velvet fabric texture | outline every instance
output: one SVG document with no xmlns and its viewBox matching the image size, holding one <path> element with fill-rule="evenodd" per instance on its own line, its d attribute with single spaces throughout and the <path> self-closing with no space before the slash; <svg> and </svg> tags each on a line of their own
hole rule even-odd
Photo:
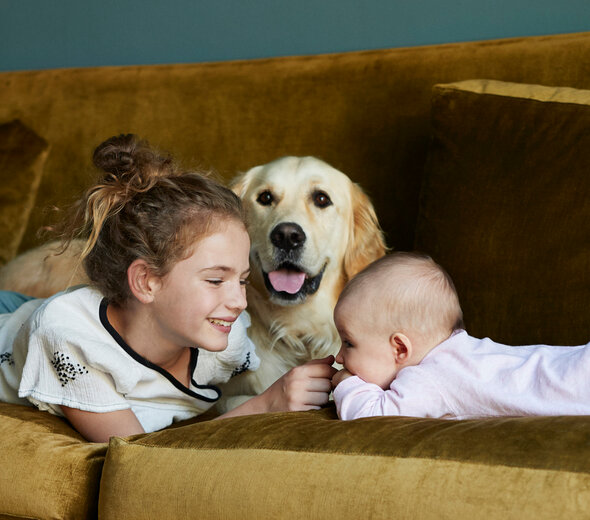
<svg viewBox="0 0 590 520">
<path fill-rule="evenodd" d="M 112 439 L 105 462 L 100 491 L 99 514 L 104 520 L 117 518 L 206 519 L 231 518 L 249 519 L 272 518 L 298 519 L 321 518 L 476 518 L 505 519 L 509 511 L 525 511 L 529 519 L 584 518 L 590 505 L 590 449 L 587 442 L 589 417 L 511 418 L 459 421 L 386 417 L 345 422 L 337 420 L 332 407 L 313 412 L 271 414 L 205 422 L 143 436 L 134 440 Z"/>
<path fill-rule="evenodd" d="M 28 223 L 28 219 L 34 204 L 48 151 L 48 143 L 20 121 L 16 119 L 0 125 L 0 266 L 12 259 L 16 254 Z"/>
<path fill-rule="evenodd" d="M 586 343 L 590 338 L 590 162 L 590 90 L 565 89 L 481 80 L 436 86 L 433 93 L 432 119 L 434 136 L 423 189 L 416 238 L 416 248 L 430 254 L 449 271 L 456 284 L 470 334 L 513 345 L 536 344 L 576 345 Z"/>
<path fill-rule="evenodd" d="M 373 201 L 390 248 L 412 249 L 422 175 L 430 137 L 429 115 L 432 85 L 474 78 L 488 78 L 507 81 L 590 89 L 590 77 L 584 62 L 590 52 L 590 33 L 489 41 L 234 62 L 7 72 L 0 74 L 0 123 L 19 117 L 52 145 L 35 207 L 19 250 L 23 251 L 40 242 L 36 230 L 49 223 L 45 209 L 51 205 L 64 206 L 95 180 L 90 166 L 93 149 L 106 138 L 121 133 L 135 133 L 184 160 L 187 165 L 213 167 L 226 180 L 238 173 L 285 155 L 315 155 L 350 176 L 366 190 Z"/>
<path fill-rule="evenodd" d="M 3 183 L 22 182 L 12 196 L 20 209 L 36 190 L 27 164 L 43 177 L 31 215 L 23 209 L 9 228 L 0 228 L 0 244 L 24 251 L 39 242 L 35 232 L 47 222 L 46 207 L 67 204 L 94 180 L 90 167 L 93 148 L 108 136 L 133 131 L 192 165 L 213 166 L 223 179 L 283 155 L 316 155 L 349 175 L 371 195 L 391 248 L 427 250 L 448 269 L 458 284 L 470 333 L 509 343 L 580 343 L 588 340 L 588 175 L 588 108 L 582 90 L 590 88 L 590 33 L 223 63 L 10 72 L 0 74 L 0 123 L 21 120 L 29 136 L 16 153 L 33 143 L 21 167 L 13 168 Z M 63 420 L 29 407 L 0 404 L 0 518 L 97 518 L 172 518 L 401 518 L 422 519 L 587 518 L 590 507 L 590 417 L 539 417 L 452 421 L 390 417 L 340 422 L 331 407 L 314 412 L 274 414 L 210 421 L 199 418 L 162 431 L 104 444 L 88 444 Z M 483 77 L 514 83 L 510 87 L 487 82 L 443 86 L 431 89 L 436 84 Z M 558 89 L 540 90 L 532 84 L 572 86 L 578 94 L 564 101 Z M 433 148 L 425 171 L 424 167 L 430 142 Z M 418 198 L 426 174 L 421 206 Z"/>
<path fill-rule="evenodd" d="M 27 518 L 75 520 L 96 518 L 97 512 L 99 482 L 107 444 L 89 444 L 63 420 L 32 407 L 0 403 L 0 518 Z"/>
</svg>

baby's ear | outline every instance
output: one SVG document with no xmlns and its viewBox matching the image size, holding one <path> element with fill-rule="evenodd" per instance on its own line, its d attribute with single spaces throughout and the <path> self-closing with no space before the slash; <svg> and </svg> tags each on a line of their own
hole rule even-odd
<svg viewBox="0 0 590 520">
<path fill-rule="evenodd" d="M 408 362 L 412 356 L 412 344 L 410 339 L 406 335 L 402 333 L 397 332 L 390 335 L 390 344 L 393 349 L 395 358 L 398 364 L 404 364 Z"/>
</svg>

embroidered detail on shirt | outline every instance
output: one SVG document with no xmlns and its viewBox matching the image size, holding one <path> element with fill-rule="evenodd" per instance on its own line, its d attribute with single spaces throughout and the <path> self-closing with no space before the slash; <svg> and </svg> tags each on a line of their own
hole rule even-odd
<svg viewBox="0 0 590 520">
<path fill-rule="evenodd" d="M 251 363 L 250 360 L 250 352 L 246 352 L 246 360 L 239 366 L 235 368 L 232 372 L 230 377 L 233 377 L 240 374 L 244 372 L 249 368 Z"/>
<path fill-rule="evenodd" d="M 9 366 L 13 366 L 15 364 L 14 362 L 12 353 L 8 352 L 7 352 L 0 354 L 0 366 L 4 363 L 8 363 Z"/>
<path fill-rule="evenodd" d="M 57 373 L 62 387 L 71 381 L 73 381 L 80 375 L 88 374 L 86 367 L 77 363 L 73 363 L 69 361 L 69 356 L 59 352 L 54 352 L 54 358 L 51 362 Z"/>
</svg>

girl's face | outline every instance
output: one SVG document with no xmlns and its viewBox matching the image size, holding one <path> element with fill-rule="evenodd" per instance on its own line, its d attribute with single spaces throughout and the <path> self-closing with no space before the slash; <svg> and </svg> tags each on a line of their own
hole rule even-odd
<svg viewBox="0 0 590 520">
<path fill-rule="evenodd" d="M 171 346 L 184 347 L 198 347 L 211 351 L 221 351 L 227 347 L 229 333 L 233 323 L 246 306 L 246 280 L 249 274 L 249 257 L 250 241 L 244 225 L 240 221 L 230 220 L 212 234 L 199 240 L 194 244 L 192 254 L 187 258 L 178 262 L 167 275 L 161 278 L 152 304 L 158 332 L 164 342 Z"/>
</svg>

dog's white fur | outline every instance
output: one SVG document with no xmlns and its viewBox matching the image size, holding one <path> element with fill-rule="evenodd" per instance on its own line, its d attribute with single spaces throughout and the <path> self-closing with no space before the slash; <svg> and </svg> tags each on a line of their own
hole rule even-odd
<svg viewBox="0 0 590 520">
<path fill-rule="evenodd" d="M 261 367 L 255 372 L 246 372 L 232 379 L 223 389 L 224 396 L 259 394 L 291 368 L 313 359 L 338 353 L 340 342 L 331 317 L 337 298 L 345 283 L 355 274 L 371 262 L 385 254 L 385 243 L 372 205 L 365 193 L 344 174 L 322 161 L 313 157 L 285 157 L 265 165 L 254 167 L 233 182 L 233 189 L 241 198 L 246 209 L 251 240 L 251 284 L 248 288 L 248 310 L 253 320 L 249 335 L 256 345 L 261 361 Z M 297 262 L 308 277 L 314 277 L 324 268 L 320 286 L 314 294 L 297 296 L 295 300 L 286 300 L 268 290 L 263 279 L 263 272 L 267 273 L 277 268 L 282 256 L 270 238 L 272 231 L 282 223 L 295 223 L 302 229 L 306 237 Z M 227 408 L 231 408 L 244 399 L 233 399 Z M 323 204 L 329 198 L 330 204 L 317 206 L 318 198 Z"/>
<path fill-rule="evenodd" d="M 84 246 L 84 240 L 75 240 L 70 243 L 68 249 L 61 254 L 55 254 L 61 249 L 61 243 L 57 241 L 49 242 L 21 254 L 3 266 L 0 270 L 0 290 L 9 290 L 40 298 L 46 298 L 68 287 L 88 283 L 88 278 L 79 262 L 79 258 Z"/>
<path fill-rule="evenodd" d="M 346 282 L 365 266 L 385 253 L 385 243 L 371 202 L 361 189 L 344 174 L 315 157 L 284 157 L 268 164 L 254 167 L 236 179 L 232 186 L 243 202 L 248 216 L 248 229 L 251 239 L 251 284 L 248 288 L 248 311 L 253 321 L 249 334 L 256 345 L 261 361 L 261 367 L 255 372 L 249 371 L 233 378 L 222 390 L 226 396 L 246 396 L 260 393 L 291 368 L 313 359 L 337 353 L 340 342 L 332 320 L 332 312 L 339 294 Z M 74 241 L 64 254 L 57 256 L 52 255 L 58 243 L 48 243 L 21 255 L 0 269 L 0 288 L 16 291 L 38 297 L 46 297 L 66 287 L 87 281 L 78 261 L 82 246 L 82 241 Z M 297 225 L 306 237 L 294 256 L 289 257 L 290 264 L 296 264 L 311 279 L 323 270 L 322 280 L 314 293 L 289 296 L 284 293 L 271 293 L 265 286 L 262 274 L 278 269 L 282 255 L 270 237 L 272 231 L 283 222 Z M 227 410 L 242 401 L 243 397 L 235 397 L 221 406 Z"/>
</svg>

